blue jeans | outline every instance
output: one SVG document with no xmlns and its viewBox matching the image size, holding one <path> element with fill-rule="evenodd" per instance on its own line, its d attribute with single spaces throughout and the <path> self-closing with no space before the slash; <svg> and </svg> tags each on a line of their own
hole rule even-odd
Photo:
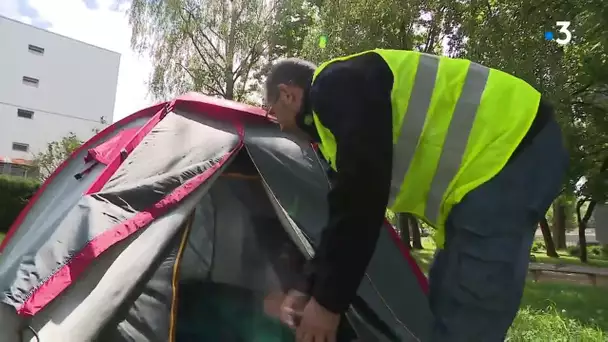
<svg viewBox="0 0 608 342">
<path fill-rule="evenodd" d="M 527 147 L 514 156 L 501 172 L 489 181 L 466 195 L 462 202 L 453 208 L 446 223 L 446 248 L 438 252 L 430 271 L 430 305 L 435 317 L 433 324 L 432 342 L 471 342 L 480 341 L 485 342 L 504 341 L 505 336 L 517 313 L 523 292 L 529 261 L 530 250 L 538 223 L 559 193 L 568 163 L 567 153 L 563 145 L 560 127 L 552 118 L 537 134 Z"/>
</svg>

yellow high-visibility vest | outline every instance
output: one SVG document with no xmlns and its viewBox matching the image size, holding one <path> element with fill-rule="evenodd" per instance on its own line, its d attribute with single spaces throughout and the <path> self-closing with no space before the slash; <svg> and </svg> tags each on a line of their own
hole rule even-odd
<svg viewBox="0 0 608 342">
<path fill-rule="evenodd" d="M 367 53 L 377 53 L 386 61 L 394 76 L 392 91 L 393 163 L 391 187 L 388 210 L 413 214 L 437 229 L 435 240 L 438 247 L 443 248 L 445 236 L 445 223 L 450 210 L 469 192 L 493 177 L 503 168 L 528 131 L 534 119 L 540 103 L 540 93 L 526 82 L 506 73 L 462 59 L 456 59 L 410 51 L 377 49 L 328 61 L 318 67 L 314 74 L 313 83 L 319 73 L 330 63 L 344 60 Z M 336 141 L 331 131 L 325 127 L 314 112 L 313 119 L 320 138 L 319 149 L 334 170 L 339 171 L 336 167 Z"/>
</svg>

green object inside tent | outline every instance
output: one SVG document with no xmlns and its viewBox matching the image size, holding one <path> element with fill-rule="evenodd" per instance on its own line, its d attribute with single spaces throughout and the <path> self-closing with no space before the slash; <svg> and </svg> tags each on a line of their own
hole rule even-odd
<svg viewBox="0 0 608 342">
<path fill-rule="evenodd" d="M 195 282 L 193 283 L 180 285 L 179 305 L 176 341 L 221 341 L 230 342 L 234 341 L 261 342 L 290 342 L 295 341 L 294 335 L 289 328 L 281 324 L 278 320 L 268 317 L 263 311 L 263 299 L 261 295 L 257 295 L 252 292 L 230 286 L 210 283 Z"/>
<path fill-rule="evenodd" d="M 288 328 L 277 320 L 266 315 L 263 310 L 263 295 L 244 289 L 223 284 L 207 283 L 197 281 L 180 285 L 179 294 L 179 304 L 176 337 L 176 342 L 205 341 L 240 342 L 291 342 L 295 341 L 294 333 Z M 338 342 L 355 341 L 356 335 L 343 316 L 339 329 L 337 338 Z"/>
</svg>

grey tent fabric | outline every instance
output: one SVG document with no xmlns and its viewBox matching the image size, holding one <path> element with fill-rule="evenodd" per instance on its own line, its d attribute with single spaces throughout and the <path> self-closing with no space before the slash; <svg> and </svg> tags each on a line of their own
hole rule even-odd
<svg viewBox="0 0 608 342">
<path fill-rule="evenodd" d="M 75 180 L 74 175 L 83 170 L 84 166 L 82 162 L 68 163 L 68 165 L 47 187 L 30 211 L 12 239 L 12 243 L 8 244 L 2 252 L 2 262 L 0 262 L 0 288 L 11 286 L 4 281 L 12 281 L 18 274 L 18 268 L 38 261 L 35 260 L 49 260 L 46 255 L 40 254 L 44 247 L 56 232 L 56 228 L 64 218 L 67 213 L 82 199 L 82 195 L 94 181 L 103 169 L 103 165 L 96 165 L 82 180 Z M 100 139 L 99 144 L 109 139 L 121 129 L 142 126 L 150 117 L 143 117 L 126 124 L 118 126 L 116 130 L 106 137 Z M 73 158 L 79 161 L 85 160 L 86 150 L 81 152 Z M 2 301 L 13 301 L 3 297 Z M 47 275 L 49 271 L 41 273 Z M 27 282 L 28 278 L 23 280 Z"/>
<path fill-rule="evenodd" d="M 177 101 L 124 159 L 99 192 L 82 194 L 108 166 L 100 165 L 77 182 L 72 176 L 84 167 L 81 155 L 73 157 L 68 167 L 61 170 L 47 188 L 57 192 L 58 200 L 49 201 L 53 194 L 43 193 L 0 256 L 0 300 L 6 320 L 0 320 L 0 342 L 9 341 L 8 335 L 29 325 L 46 341 L 175 341 L 177 331 L 184 331 L 179 307 L 189 300 L 180 296 L 180 289 L 205 305 L 205 291 L 232 288 L 246 292 L 253 310 L 245 310 L 252 325 L 246 329 L 245 340 L 256 341 L 256 329 L 264 330 L 283 342 L 290 338 L 268 318 L 252 317 L 260 314 L 264 295 L 289 288 L 306 259 L 312 257 L 327 217 L 326 194 L 330 187 L 324 162 L 309 144 L 298 142 L 281 132 L 275 124 L 260 119 L 224 120 L 218 115 L 223 109 L 216 104 Z M 353 331 L 364 341 L 424 341 L 428 335 L 431 318 L 426 296 L 412 268 L 404 258 L 385 227 L 356 299 L 346 316 L 343 332 Z M 58 293 L 48 291 L 50 281 L 56 281 L 59 273 L 74 265 L 74 258 L 89 258 L 84 271 L 75 275 L 68 287 Z M 116 126 L 116 130 L 142 126 L 157 114 L 158 106 L 150 113 Z M 106 251 L 89 250 L 100 238 L 113 243 Z M 226 103 L 226 115 L 239 115 L 233 104 Z M 31 306 L 41 296 L 50 301 L 41 307 Z M 54 182 L 72 183 L 73 194 L 64 184 L 62 192 Z M 142 226 L 138 223 L 143 214 L 152 221 Z M 109 132 L 98 144 L 108 140 L 114 132 Z M 26 340 L 36 341 L 33 335 L 25 333 Z M 61 214 L 47 221 L 45 215 Z M 212 330 L 214 325 L 200 325 Z"/>
<path fill-rule="evenodd" d="M 0 265 L 0 284 L 10 287 L 10 291 L 0 294 L 0 301 L 10 305 L 18 306 L 24 303 L 40 283 L 53 274 L 96 237 L 119 223 L 134 217 L 137 213 L 153 205 L 172 192 L 178 186 L 209 168 L 239 143 L 233 127 L 231 133 L 223 130 L 229 126 L 222 122 L 212 122 L 202 117 L 197 118 L 205 123 L 192 124 L 192 119 L 187 115 L 178 115 L 170 112 L 144 139 L 138 147 L 133 151 L 100 192 L 82 196 L 78 202 L 54 221 L 48 221 L 50 226 L 46 231 L 44 243 L 34 245 L 33 253 L 21 253 L 16 255 L 10 249 L 2 254 L 3 261 Z M 1 283 L 5 279 L 14 279 L 10 285 Z M 207 149 L 195 148 L 207 144 Z M 12 258 L 12 263 L 4 260 Z M 162 158 L 154 158 L 160 154 Z"/>
</svg>

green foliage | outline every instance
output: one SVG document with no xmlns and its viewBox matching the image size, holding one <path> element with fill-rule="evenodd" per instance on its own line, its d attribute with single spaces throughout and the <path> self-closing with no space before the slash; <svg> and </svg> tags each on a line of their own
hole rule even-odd
<svg viewBox="0 0 608 342">
<path fill-rule="evenodd" d="M 599 246 L 588 246 L 587 249 L 588 255 L 590 259 L 608 260 L 608 255 L 606 246 Z M 578 244 L 574 246 L 569 246 L 567 249 L 567 253 L 571 256 L 576 257 L 580 257 L 581 252 L 581 248 Z"/>
<path fill-rule="evenodd" d="M 30 197 L 32 196 L 41 184 L 35 180 L 19 177 L 0 175 L 0 232 L 6 232 L 19 213 L 25 206 Z"/>
<path fill-rule="evenodd" d="M 393 225 L 397 225 L 397 215 L 392 211 L 388 209 L 386 211 L 386 217 L 389 222 Z"/>
<path fill-rule="evenodd" d="M 74 133 L 70 133 L 58 141 L 54 141 L 47 144 L 47 148 L 43 151 L 38 153 L 34 156 L 34 161 L 33 163 L 34 167 L 38 168 L 39 174 L 39 180 L 43 181 L 65 160 L 77 149 L 81 146 L 83 142 Z"/>
<path fill-rule="evenodd" d="M 447 30 L 454 22 L 447 21 L 447 7 L 440 1 L 409 1 L 407 6 L 403 6 L 403 2 L 391 0 L 383 0 L 374 2 L 358 0 L 347 0 L 343 1 L 325 1 L 315 13 L 316 23 L 310 30 L 301 55 L 317 63 L 330 58 L 376 48 L 413 49 L 428 52 L 442 52 L 441 39 L 443 35 L 442 26 Z M 317 46 L 320 36 L 327 36 L 327 48 L 321 49 Z"/>
<path fill-rule="evenodd" d="M 279 55 L 289 55 L 291 51 L 299 49 L 311 20 L 310 11 L 306 10 L 307 2 L 300 0 L 232 0 L 178 0 L 158 1 L 134 0 L 131 4 L 129 15 L 132 31 L 132 47 L 139 52 L 148 54 L 152 58 L 153 69 L 148 87 L 154 98 L 161 99 L 193 90 L 224 98 L 247 102 L 256 102 L 255 94 L 260 88 L 261 72 L 268 63 Z"/>
<path fill-rule="evenodd" d="M 546 250 L 546 247 L 544 242 L 540 241 L 534 241 L 532 247 L 531 246 L 531 251 L 535 253 L 541 252 Z"/>
<path fill-rule="evenodd" d="M 576 257 L 580 256 L 581 249 L 580 246 L 576 245 L 577 246 L 569 246 L 567 249 L 568 254 L 572 256 L 576 256 Z"/>
<path fill-rule="evenodd" d="M 593 246 L 589 248 L 590 255 L 593 256 L 599 257 L 603 255 L 602 247 L 598 246 Z"/>
</svg>

